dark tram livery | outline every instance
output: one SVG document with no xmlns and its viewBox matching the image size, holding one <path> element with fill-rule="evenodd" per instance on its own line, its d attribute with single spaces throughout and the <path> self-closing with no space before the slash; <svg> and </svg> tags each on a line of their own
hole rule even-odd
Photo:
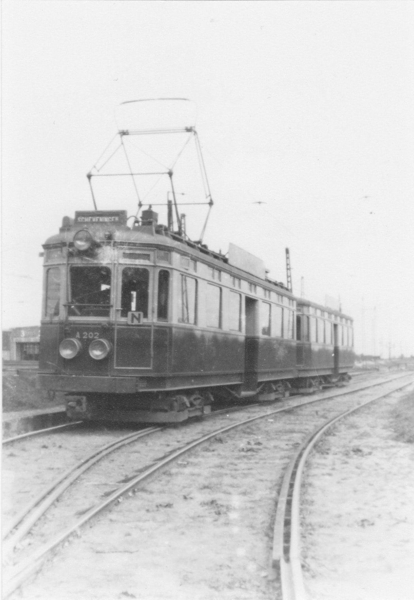
<svg viewBox="0 0 414 600">
<path fill-rule="evenodd" d="M 236 401 L 251 397 L 264 401 L 283 397 L 290 391 L 310 391 L 345 381 L 353 364 L 353 320 L 338 311 L 297 298 L 282 284 L 269 280 L 261 260 L 231 244 L 228 256 L 213 252 L 200 243 L 194 243 L 157 222 L 157 213 L 150 208 L 130 228 L 125 211 L 99 211 L 77 212 L 74 219 L 65 216 L 59 234 L 49 238 L 44 246 L 44 284 L 40 349 L 39 382 L 42 389 L 65 392 L 68 415 L 74 418 L 146 422 L 175 422 L 208 412 L 215 398 L 232 398 Z"/>
</svg>

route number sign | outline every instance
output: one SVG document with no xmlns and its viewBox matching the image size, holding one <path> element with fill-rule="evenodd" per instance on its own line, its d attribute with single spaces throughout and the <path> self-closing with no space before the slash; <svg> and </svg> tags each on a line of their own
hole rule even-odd
<svg viewBox="0 0 414 600">
<path fill-rule="evenodd" d="M 138 325 L 143 323 L 143 314 L 142 312 L 134 311 L 129 311 L 127 317 L 127 323 L 130 325 Z"/>
</svg>

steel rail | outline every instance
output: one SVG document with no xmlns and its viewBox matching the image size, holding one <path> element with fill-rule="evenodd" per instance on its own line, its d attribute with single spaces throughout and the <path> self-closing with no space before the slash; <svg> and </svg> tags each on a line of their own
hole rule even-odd
<svg viewBox="0 0 414 600">
<path fill-rule="evenodd" d="M 13 550 L 17 543 L 24 537 L 47 510 L 80 475 L 89 469 L 97 462 L 105 456 L 126 445 L 131 443 L 140 438 L 160 430 L 160 427 L 152 427 L 123 437 L 119 440 L 107 444 L 89 455 L 74 466 L 66 471 L 56 479 L 45 489 L 27 506 L 16 516 L 8 526 L 3 536 L 3 539 L 8 538 L 13 530 L 16 530 L 10 538 L 3 545 L 3 555 Z"/>
<path fill-rule="evenodd" d="M 49 487 L 44 490 L 13 519 L 3 531 L 3 540 L 9 537 L 12 531 L 22 523 L 22 524 L 9 540 L 3 543 L 3 553 L 6 553 L 13 549 L 17 544 L 30 530 L 39 519 L 46 511 L 69 486 L 74 481 L 84 472 L 107 454 L 148 434 L 161 430 L 161 427 L 154 427 L 137 433 L 131 434 L 115 442 L 112 442 L 93 453 L 65 472 L 54 481 Z M 216 414 L 233 412 L 241 409 L 241 407 L 231 407 L 217 410 L 207 416 L 209 417 Z M 33 434 L 50 431 L 48 430 L 40 430 L 12 439 L 19 439 Z M 29 515 L 36 507 L 36 511 L 29 519 Z M 50 429 L 57 429 L 65 426 L 58 426 Z M 257 404 L 251 404 L 247 407 L 257 406 Z M 81 421 L 75 424 L 84 423 Z"/>
<path fill-rule="evenodd" d="M 80 425 L 84 423 L 83 421 L 74 421 L 72 422 L 63 424 L 55 426 L 49 428 L 41 429 L 29 432 L 16 436 L 11 437 L 6 439 L 2 441 L 2 445 L 4 446 L 12 442 L 18 441 L 27 438 L 32 437 L 43 434 L 52 433 L 56 431 L 61 429 L 70 428 L 76 425 Z"/>
<path fill-rule="evenodd" d="M 87 470 L 109 453 L 114 451 L 121 447 L 149 434 L 161 430 L 161 427 L 152 427 L 134 434 L 130 434 L 122 439 L 108 444 L 88 456 L 73 467 L 65 472 L 54 481 L 24 508 L 11 522 L 3 531 L 3 540 L 9 537 L 13 530 L 18 528 L 11 537 L 3 543 L 3 554 L 10 552 L 17 544 L 30 530 L 34 525 L 47 510 L 81 474 Z M 211 413 L 208 417 L 213 415 L 241 410 L 241 407 L 231 407 L 224 409 L 220 409 Z M 257 406 L 257 404 L 252 404 L 247 407 Z M 36 511 L 30 514 L 36 507 Z"/>
<path fill-rule="evenodd" d="M 4 446 L 15 441 L 18 441 L 25 438 L 32 437 L 37 435 L 46 434 L 50 432 L 52 433 L 56 430 L 67 428 L 69 428 L 76 425 L 80 425 L 86 423 L 83 421 L 76 421 L 56 426 L 50 428 L 42 429 L 30 432 L 9 438 L 2 440 L 2 445 Z M 217 413 L 219 411 L 213 411 Z M 227 410 L 231 410 L 230 408 Z"/>
<path fill-rule="evenodd" d="M 281 579 L 283 600 L 307 600 L 307 597 L 301 563 L 300 538 L 300 492 L 302 476 L 307 458 L 315 445 L 330 427 L 343 418 L 373 402 L 377 401 L 405 388 L 414 383 L 414 379 L 366 401 L 361 404 L 346 411 L 329 420 L 310 434 L 300 446 L 288 466 L 282 484 L 277 509 L 274 529 L 272 559 L 272 565 L 279 569 Z"/>
<path fill-rule="evenodd" d="M 24 537 L 47 510 L 81 474 L 87 470 L 109 453 L 114 451 L 121 447 L 149 434 L 161 430 L 161 427 L 152 427 L 134 434 L 130 434 L 122 439 L 108 444 L 93 453 L 65 472 L 54 481 L 49 487 L 44 490 L 14 518 L 3 531 L 3 540 L 9 539 L 3 543 L 3 555 L 14 549 L 18 542 Z M 224 409 L 220 409 L 207 416 L 228 412 L 238 411 L 242 407 L 231 407 Z M 19 439 L 37 433 L 45 432 L 49 430 L 41 430 L 34 432 L 20 436 L 14 439 Z M 57 429 L 65 426 L 58 426 L 50 429 Z M 10 538 L 10 534 L 17 528 L 18 528 Z M 252 404 L 249 407 L 258 405 Z"/>
<path fill-rule="evenodd" d="M 114 504 L 123 496 L 128 493 L 131 495 L 137 486 L 152 475 L 187 452 L 218 435 L 261 419 L 283 412 L 288 412 L 307 405 L 354 393 L 392 381 L 402 376 L 371 384 L 365 384 L 355 389 L 344 391 L 340 391 L 308 400 L 300 404 L 282 407 L 219 429 L 192 442 L 177 451 L 169 453 L 167 457 L 163 458 L 143 471 L 127 483 L 116 490 L 102 502 L 85 513 L 76 523 L 59 534 L 51 541 L 42 546 L 28 559 L 22 564 L 14 568 L 9 578 L 4 583 L 4 598 L 6 598 L 21 585 L 26 579 L 39 570 L 50 553 L 65 541 L 74 535 L 80 535 L 80 529 L 87 523 L 104 510 Z"/>
<path fill-rule="evenodd" d="M 42 546 L 28 559 L 24 563 L 13 569 L 8 579 L 4 581 L 3 593 L 5 599 L 14 591 L 29 577 L 40 569 L 43 563 L 52 551 L 75 534 L 79 535 L 81 527 L 104 510 L 118 501 L 121 497 L 135 489 L 138 485 L 155 473 L 194 448 L 218 435 L 263 418 L 282 412 L 292 410 L 298 407 L 283 407 L 276 410 L 221 428 L 190 443 L 178 450 L 171 453 L 146 469 L 127 483 L 116 490 L 102 502 L 88 511 L 74 524 L 59 534 L 51 541 Z M 322 397 L 319 401 L 326 399 Z M 316 402 L 313 400 L 307 403 Z"/>
</svg>

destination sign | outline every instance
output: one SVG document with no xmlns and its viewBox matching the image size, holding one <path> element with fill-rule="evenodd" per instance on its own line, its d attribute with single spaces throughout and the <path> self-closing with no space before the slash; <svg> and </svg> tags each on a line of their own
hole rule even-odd
<svg viewBox="0 0 414 600">
<path fill-rule="evenodd" d="M 79 211 L 75 212 L 75 224 L 117 224 L 126 225 L 127 219 L 127 212 L 122 210 L 123 211 Z"/>
</svg>

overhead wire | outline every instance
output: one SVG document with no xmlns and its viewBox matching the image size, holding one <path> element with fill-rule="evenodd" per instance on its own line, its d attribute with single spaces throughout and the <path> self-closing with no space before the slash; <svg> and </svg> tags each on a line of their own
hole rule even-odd
<svg viewBox="0 0 414 600">
<path fill-rule="evenodd" d="M 211 193 L 204 161 L 198 136 L 197 132 L 194 129 L 194 138 L 195 138 L 197 154 L 204 187 L 205 193 L 207 198 L 213 203 Z"/>
<path fill-rule="evenodd" d="M 192 137 L 192 132 L 191 132 L 184 144 L 177 154 L 177 155 L 171 164 L 169 168 L 158 161 L 153 157 L 145 152 L 141 149 L 139 150 L 143 153 L 152 158 L 162 166 L 167 169 L 164 175 L 168 175 L 172 171 L 185 149 Z M 164 174 L 163 173 L 148 191 L 142 199 L 143 202 L 158 184 Z M 138 148 L 134 143 L 133 145 Z"/>
<path fill-rule="evenodd" d="M 160 161 L 147 152 L 146 152 L 140 147 L 136 144 L 134 142 L 130 136 L 134 134 L 130 134 L 128 137 L 129 143 L 140 151 L 141 153 L 150 158 L 164 168 L 168 170 L 168 167 Z"/>
<path fill-rule="evenodd" d="M 164 175 L 168 175 L 168 172 L 161 174 L 153 185 L 142 198 L 142 202 L 146 201 L 145 200 L 153 190 L 158 184 Z"/>
<path fill-rule="evenodd" d="M 99 163 L 99 162 L 106 152 L 114 140 L 119 134 L 118 131 L 111 139 L 109 143 L 107 145 L 104 150 L 96 161 L 91 170 L 94 168 L 96 168 L 96 164 Z"/>
<path fill-rule="evenodd" d="M 170 170 L 172 170 L 173 169 L 184 151 L 191 139 L 194 133 L 195 132 L 191 132 L 184 144 L 181 150 L 180 150 L 172 164 L 171 163 Z"/>
<path fill-rule="evenodd" d="M 137 217 L 144 202 L 153 191 L 162 179 L 164 173 L 159 174 L 158 178 L 141 199 L 141 197 L 132 167 L 127 146 L 129 145 L 134 147 L 143 155 L 149 158 L 166 170 L 165 174 L 169 175 L 171 186 L 173 191 L 174 203 L 178 218 L 178 209 L 176 205 L 174 186 L 172 177 L 173 175 L 173 170 L 193 137 L 195 138 L 196 153 L 199 165 L 204 192 L 209 205 L 207 216 L 202 230 L 201 239 L 203 238 L 207 225 L 213 204 L 210 188 L 200 144 L 198 136 L 194 126 L 182 129 L 182 133 L 189 132 L 187 138 L 171 162 L 169 168 L 165 164 L 134 142 L 130 137 L 140 133 L 174 133 L 181 132 L 181 130 L 167 130 L 163 131 L 159 130 L 152 132 L 119 130 L 110 141 L 95 163 L 88 175 L 89 183 L 95 208 L 97 210 L 95 199 L 91 183 L 92 171 L 95 170 L 99 174 L 102 169 L 106 166 L 122 146 L 127 163 L 134 188 L 138 201 Z M 118 134 L 120 137 L 120 143 L 110 154 L 100 166 L 99 162 L 103 158 Z M 134 103 L 138 101 L 129 101 L 122 104 Z M 125 137 L 130 140 L 127 144 L 125 141 Z"/>
<path fill-rule="evenodd" d="M 134 188 L 136 192 L 138 200 L 138 206 L 140 209 L 141 203 L 142 205 L 138 189 L 133 173 L 126 148 L 123 141 L 123 136 L 121 136 L 121 141 L 124 151 L 128 166 L 130 170 L 131 176 L 133 182 Z"/>
<path fill-rule="evenodd" d="M 99 173 L 111 159 L 121 147 L 122 146 L 122 142 L 121 141 L 117 147 L 108 158 L 102 165 L 99 169 L 97 168 L 96 164 L 91 168 L 95 169 Z M 99 162 L 99 161 L 100 160 L 96 161 Z"/>
</svg>

